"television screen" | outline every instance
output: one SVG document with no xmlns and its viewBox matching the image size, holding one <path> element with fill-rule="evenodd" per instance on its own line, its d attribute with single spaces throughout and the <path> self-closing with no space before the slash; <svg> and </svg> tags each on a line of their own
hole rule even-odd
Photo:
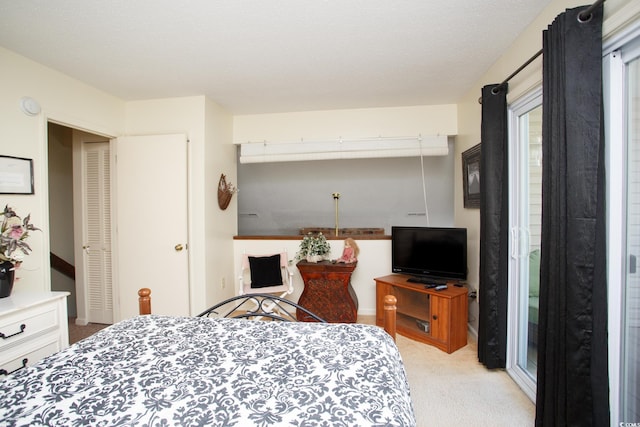
<svg viewBox="0 0 640 427">
<path fill-rule="evenodd" d="M 408 227 L 404 226 L 392 226 L 392 272 L 401 273 L 427 278 L 442 279 L 465 280 L 467 275 L 467 228 Z"/>
</svg>

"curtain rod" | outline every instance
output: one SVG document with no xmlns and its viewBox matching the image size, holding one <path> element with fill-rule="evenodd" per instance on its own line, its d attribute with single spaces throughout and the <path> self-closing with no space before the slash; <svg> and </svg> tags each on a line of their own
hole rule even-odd
<svg viewBox="0 0 640 427">
<path fill-rule="evenodd" d="M 497 94 L 501 88 L 505 86 L 508 82 L 525 68 L 539 56 L 544 52 L 541 48 L 538 52 L 537 52 L 523 64 L 498 85 L 492 89 L 492 94 Z M 592 13 L 598 6 L 607 0 L 597 0 L 590 6 L 579 14 L 578 17 L 579 22 L 584 23 L 589 22 L 592 16 Z M 478 101 L 481 105 L 482 101 L 482 97 L 479 97 Z"/>
<path fill-rule="evenodd" d="M 597 0 L 590 6 L 585 10 L 578 15 L 578 20 L 581 22 L 587 22 L 591 19 L 592 15 L 592 14 L 599 5 L 605 2 L 605 0 Z"/>
</svg>

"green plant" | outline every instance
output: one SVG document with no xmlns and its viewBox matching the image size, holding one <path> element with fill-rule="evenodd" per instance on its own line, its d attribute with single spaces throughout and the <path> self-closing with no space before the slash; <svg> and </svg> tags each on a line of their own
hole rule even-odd
<svg viewBox="0 0 640 427">
<path fill-rule="evenodd" d="M 314 236 L 312 233 L 308 233 L 308 234 L 304 236 L 300 244 L 299 250 L 296 255 L 296 259 L 299 260 L 303 259 L 309 256 L 317 255 L 326 256 L 330 253 L 331 247 L 325 236 L 321 232 Z"/>
<path fill-rule="evenodd" d="M 21 263 L 25 255 L 29 255 L 31 249 L 25 240 L 29 235 L 29 231 L 40 230 L 30 223 L 30 214 L 26 216 L 23 221 L 12 208 L 6 205 L 4 209 L 2 223 L 0 230 L 0 260 L 5 261 L 9 261 L 15 264 Z"/>
</svg>

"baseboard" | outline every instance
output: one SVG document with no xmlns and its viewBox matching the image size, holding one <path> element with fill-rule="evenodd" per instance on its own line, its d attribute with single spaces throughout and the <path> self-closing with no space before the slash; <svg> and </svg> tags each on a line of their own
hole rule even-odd
<svg viewBox="0 0 640 427">
<path fill-rule="evenodd" d="M 81 326 L 85 326 L 89 324 L 88 319 L 82 318 L 76 318 L 75 323 L 76 325 Z"/>
<path fill-rule="evenodd" d="M 468 331 L 472 338 L 477 342 L 478 338 L 478 334 L 477 330 L 474 329 L 471 324 L 468 324 Z"/>
</svg>

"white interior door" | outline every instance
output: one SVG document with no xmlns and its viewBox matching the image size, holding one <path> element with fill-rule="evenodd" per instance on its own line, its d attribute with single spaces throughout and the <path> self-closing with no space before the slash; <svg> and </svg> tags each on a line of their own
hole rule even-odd
<svg viewBox="0 0 640 427">
<path fill-rule="evenodd" d="M 121 320 L 138 314 L 137 294 L 138 288 L 149 287 L 152 292 L 152 310 L 154 314 L 189 315 L 188 232 L 188 217 L 187 140 L 185 135 L 160 135 L 152 136 L 120 137 L 112 141 L 112 150 L 115 155 L 114 209 L 116 254 L 115 258 L 120 311 L 118 315 Z"/>
<path fill-rule="evenodd" d="M 72 133 L 73 149 L 73 166 L 74 184 L 73 188 L 74 222 L 74 257 L 76 272 L 75 284 L 76 292 L 77 324 L 85 325 L 89 322 L 110 324 L 114 322 L 113 309 L 111 246 L 110 156 L 108 139 L 74 129 Z"/>
<path fill-rule="evenodd" d="M 113 323 L 112 263 L 111 230 L 110 159 L 109 142 L 83 143 L 84 195 L 83 200 L 84 208 L 83 259 L 88 321 L 94 323 L 102 323 L 109 324 Z"/>
</svg>

